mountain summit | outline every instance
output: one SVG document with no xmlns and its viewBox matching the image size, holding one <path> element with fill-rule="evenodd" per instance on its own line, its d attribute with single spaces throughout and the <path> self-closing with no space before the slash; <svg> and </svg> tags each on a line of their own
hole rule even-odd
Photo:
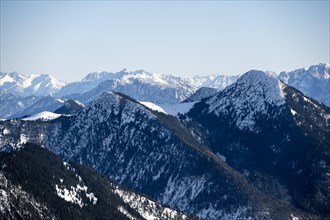
<svg viewBox="0 0 330 220">
<path fill-rule="evenodd" d="M 230 86 L 208 98 L 197 103 L 186 115 L 186 124 L 213 152 L 222 156 L 230 166 L 238 170 L 247 177 L 252 184 L 262 191 L 272 195 L 281 200 L 309 212 L 326 216 L 330 209 L 328 202 L 330 193 L 329 165 L 330 159 L 329 155 L 330 149 L 330 108 L 306 96 L 298 90 L 285 84 L 273 76 L 261 71 L 251 71 L 246 73 Z"/>
<path fill-rule="evenodd" d="M 283 89 L 285 85 L 277 79 L 266 73 L 261 71 L 251 70 L 238 79 L 237 82 L 228 87 L 224 90 L 219 92 L 205 102 L 209 105 L 208 112 L 217 115 L 224 115 L 231 116 L 233 121 L 239 129 L 243 129 L 254 130 L 255 119 L 262 114 L 266 115 L 271 115 L 270 108 L 275 106 L 280 108 L 284 103 L 284 98 Z"/>
</svg>

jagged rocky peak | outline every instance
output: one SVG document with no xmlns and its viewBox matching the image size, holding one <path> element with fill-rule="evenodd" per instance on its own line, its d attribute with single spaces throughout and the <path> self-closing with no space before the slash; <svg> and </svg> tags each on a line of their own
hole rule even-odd
<svg viewBox="0 0 330 220">
<path fill-rule="evenodd" d="M 111 74 L 113 73 L 104 72 L 106 71 L 102 71 L 100 72 L 92 72 L 88 74 L 86 74 L 88 75 L 81 80 L 84 81 L 94 81 L 100 79 L 103 75 L 107 74 Z"/>
<path fill-rule="evenodd" d="M 11 83 L 17 81 L 21 81 L 25 79 L 26 77 L 21 74 L 17 72 L 6 73 L 4 72 L 0 72 L 0 85 L 2 85 L 6 83 Z"/>
<path fill-rule="evenodd" d="M 111 79 L 122 76 L 129 73 L 127 69 L 124 69 L 118 72 L 112 72 L 102 71 L 89 73 L 86 77 L 81 80 L 84 82 L 86 82 L 91 81 L 89 82 L 96 81 L 102 81 L 106 80 Z"/>
<path fill-rule="evenodd" d="M 142 70 L 137 70 L 132 72 L 128 72 L 126 75 L 121 78 L 121 82 L 124 83 L 130 83 L 134 80 L 138 80 L 142 82 L 150 83 L 151 84 L 155 84 L 166 85 L 170 87 L 173 87 L 180 82 L 176 80 L 181 80 L 181 78 L 180 77 L 176 77 L 169 75 L 163 75 L 155 73 L 151 73 L 141 69 Z M 174 85 L 170 84 L 173 83 L 174 83 Z"/>
<path fill-rule="evenodd" d="M 308 96 L 313 98 L 318 101 L 330 107 L 330 91 L 329 93 L 330 85 L 330 65 L 326 63 L 315 65 L 313 65 L 308 68 L 303 68 L 288 72 L 281 72 L 278 77 L 281 80 L 289 85 L 298 89 Z"/>
<path fill-rule="evenodd" d="M 13 94 L 22 96 L 39 95 L 48 95 L 56 92 L 60 90 L 65 84 L 65 83 L 57 80 L 52 76 L 48 74 L 32 74 L 27 77 L 23 75 L 16 72 L 11 73 L 0 73 L 0 91 L 13 93 Z"/>
<path fill-rule="evenodd" d="M 286 72 L 288 71 L 284 71 L 279 74 L 279 78 L 285 82 L 288 83 L 296 78 L 303 77 L 312 76 L 313 78 L 322 79 L 329 79 L 330 77 L 330 65 L 327 63 L 321 63 L 317 65 L 313 65 L 308 68 L 295 69 L 297 70 Z"/>
<path fill-rule="evenodd" d="M 313 76 L 320 78 L 329 79 L 330 75 L 330 65 L 327 63 L 321 63 L 318 65 L 314 65 L 309 67 L 308 72 L 311 72 Z"/>
<path fill-rule="evenodd" d="M 225 88 L 235 82 L 240 76 L 241 75 L 223 75 L 219 74 L 217 75 L 201 76 L 197 76 L 189 79 L 192 83 L 193 84 L 198 87 L 208 87 L 215 88 L 221 90 Z"/>
</svg>

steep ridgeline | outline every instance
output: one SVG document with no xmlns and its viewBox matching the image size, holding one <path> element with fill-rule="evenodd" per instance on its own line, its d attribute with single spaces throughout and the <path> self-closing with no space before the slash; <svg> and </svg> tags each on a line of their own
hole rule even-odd
<svg viewBox="0 0 330 220">
<path fill-rule="evenodd" d="M 33 74 L 27 77 L 21 74 L 15 72 L 11 73 L 4 73 L 0 72 L 0 93 L 11 93 L 20 96 L 29 96 L 33 95 L 38 96 L 46 96 L 54 93 L 60 90 L 65 84 L 64 82 L 60 82 L 50 75 L 46 74 L 42 74 L 38 75 Z"/>
<path fill-rule="evenodd" d="M 211 150 L 223 158 L 227 164 L 238 170 L 248 178 L 250 182 L 262 191 L 308 212 L 324 217 L 329 217 L 330 207 L 330 109 L 324 105 L 312 99 L 305 96 L 299 91 L 283 83 L 272 76 L 260 71 L 249 71 L 230 86 L 207 99 L 196 104 L 185 116 L 186 125 L 192 129 Z"/>
<path fill-rule="evenodd" d="M 50 121 L 36 121 L 10 120 L 0 122 L 0 144 L 5 151 L 7 146 L 20 147 L 22 142 L 28 141 L 43 144 L 66 160 L 73 160 L 93 168 L 112 179 L 171 207 L 209 219 L 231 219 L 236 218 L 245 219 L 249 217 L 256 219 L 288 219 L 292 216 L 310 218 L 310 215 L 264 194 L 248 183 L 244 176 L 235 171 L 207 148 L 199 143 L 181 123 L 174 117 L 157 112 L 153 112 L 127 96 L 111 93 L 104 93 L 103 95 L 75 115 L 68 117 L 63 117 Z"/>
<path fill-rule="evenodd" d="M 330 106 L 330 65 L 326 63 L 324 64 L 314 65 L 309 67 L 308 69 L 299 69 L 289 72 L 281 72 L 278 77 L 279 79 L 283 81 L 289 85 L 294 87 L 298 89 L 308 96 L 311 97 L 328 106 Z"/>
<path fill-rule="evenodd" d="M 26 144 L 18 151 L 4 152 L 0 152 L 0 219 L 153 219 L 157 220 L 168 219 L 193 219 L 179 212 L 162 206 L 143 196 L 123 188 L 116 184 L 108 181 L 106 178 L 86 167 L 72 163 L 64 162 L 48 150 L 32 144 Z"/>
<path fill-rule="evenodd" d="M 160 104 L 168 104 L 179 103 L 195 92 L 197 88 L 191 85 L 189 81 L 182 78 L 169 75 L 163 75 L 146 72 L 142 70 L 131 72 L 125 70 L 117 73 L 107 73 L 105 72 L 90 74 L 81 82 L 77 83 L 69 84 L 62 89 L 57 95 L 66 95 L 71 94 L 65 91 L 67 90 L 73 93 L 85 92 L 80 96 L 74 97 L 85 104 L 86 104 L 98 97 L 104 92 L 109 91 L 114 91 L 123 93 L 141 101 L 148 101 Z M 86 89 L 84 85 L 88 85 Z"/>
</svg>

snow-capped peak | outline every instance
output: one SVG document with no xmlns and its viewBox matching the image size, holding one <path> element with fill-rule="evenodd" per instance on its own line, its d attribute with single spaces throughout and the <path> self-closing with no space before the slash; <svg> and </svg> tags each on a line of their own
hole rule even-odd
<svg viewBox="0 0 330 220">
<path fill-rule="evenodd" d="M 83 82 L 99 82 L 107 80 L 115 79 L 123 76 L 129 73 L 127 69 L 124 69 L 118 72 L 113 72 L 101 71 L 89 73 L 86 77 L 81 80 Z"/>
<path fill-rule="evenodd" d="M 258 92 L 262 89 L 264 93 L 264 97 L 269 104 L 283 104 L 283 100 L 284 96 L 282 90 L 283 83 L 279 80 L 272 74 L 261 71 L 255 70 L 251 70 L 245 74 L 237 80 L 236 84 L 240 86 L 254 87 L 254 91 Z M 261 95 L 261 92 L 256 94 Z"/>
<path fill-rule="evenodd" d="M 121 80 L 122 82 L 126 82 L 128 83 L 132 81 L 133 80 L 138 80 L 143 82 L 147 82 L 151 84 L 161 84 L 165 85 L 169 83 L 164 78 L 165 76 L 159 74 L 151 73 L 147 72 L 143 70 L 136 70 L 138 71 L 131 72 L 124 76 Z"/>
<path fill-rule="evenodd" d="M 327 63 L 321 63 L 317 65 L 313 65 L 308 68 L 303 68 L 288 72 L 281 72 L 278 76 L 278 78 L 287 84 L 296 88 L 303 92 L 306 95 L 312 97 L 318 101 L 330 106 L 330 94 L 329 90 L 330 86 L 330 65 Z"/>
<path fill-rule="evenodd" d="M 209 107 L 209 112 L 218 115 L 222 114 L 225 115 L 231 115 L 236 124 L 239 129 L 245 129 L 253 131 L 256 117 L 261 114 L 269 114 L 269 109 L 273 107 L 281 107 L 285 103 L 283 91 L 285 84 L 271 75 L 261 71 L 251 70 L 239 78 L 237 82 L 228 87 L 224 90 L 217 93 L 207 100 Z"/>
<path fill-rule="evenodd" d="M 105 75 L 112 75 L 113 73 L 102 71 L 98 71 L 100 72 L 93 72 L 89 73 L 86 77 L 81 80 L 83 81 L 95 81 L 100 79 Z"/>
<path fill-rule="evenodd" d="M 48 74 L 32 74 L 27 77 L 18 73 L 15 72 L 11 73 L 0 73 L 0 91 L 8 92 L 12 93 L 16 95 L 24 96 L 35 95 L 48 95 L 56 92 L 60 90 L 65 84 L 65 83 L 57 80 L 52 76 Z"/>
<path fill-rule="evenodd" d="M 318 65 L 314 65 L 310 66 L 308 70 L 306 71 L 309 72 L 310 72 L 314 77 L 319 78 L 329 79 L 330 65 L 326 63 L 321 63 Z"/>
</svg>

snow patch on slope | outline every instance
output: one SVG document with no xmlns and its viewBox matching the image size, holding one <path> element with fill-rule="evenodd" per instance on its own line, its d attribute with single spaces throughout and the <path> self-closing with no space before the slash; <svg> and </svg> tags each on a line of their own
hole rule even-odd
<svg viewBox="0 0 330 220">
<path fill-rule="evenodd" d="M 33 115 L 26 118 L 21 119 L 27 121 L 42 120 L 46 121 L 48 120 L 52 120 L 57 118 L 61 116 L 61 114 L 58 114 L 47 111 L 44 111 Z"/>
<path fill-rule="evenodd" d="M 194 200 L 204 188 L 206 183 L 207 183 L 207 179 L 205 176 L 199 177 L 173 178 L 172 179 L 172 175 L 168 180 L 166 187 L 165 187 L 161 202 L 164 204 L 168 204 L 168 205 L 172 206 L 176 205 L 179 209 L 183 210 L 188 208 L 190 203 L 190 202 Z"/>
<path fill-rule="evenodd" d="M 88 205 L 88 204 L 83 202 L 83 195 L 87 198 L 92 205 L 96 205 L 98 198 L 94 196 L 94 192 L 87 192 L 89 187 L 85 186 L 85 185 L 82 179 L 79 175 L 75 174 L 76 178 L 78 178 L 79 183 L 75 186 L 70 186 L 69 190 L 66 187 L 63 183 L 63 179 L 60 179 L 60 183 L 63 185 L 59 185 L 55 184 L 55 186 L 56 194 L 61 198 L 68 202 L 79 205 L 80 207 L 81 208 Z M 75 172 L 75 169 L 70 166 L 71 165 L 66 162 L 62 163 L 66 168 L 66 169 L 70 171 Z"/>
</svg>

